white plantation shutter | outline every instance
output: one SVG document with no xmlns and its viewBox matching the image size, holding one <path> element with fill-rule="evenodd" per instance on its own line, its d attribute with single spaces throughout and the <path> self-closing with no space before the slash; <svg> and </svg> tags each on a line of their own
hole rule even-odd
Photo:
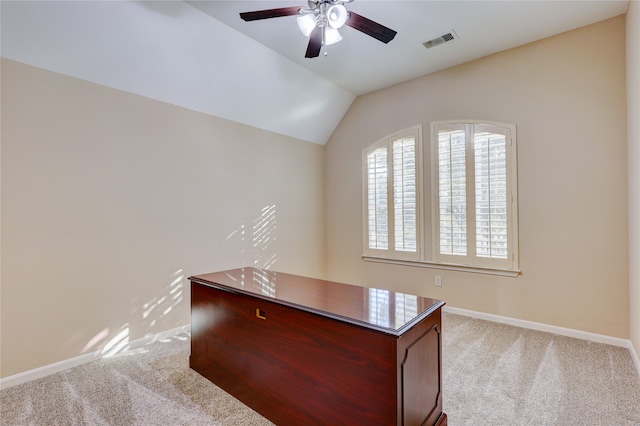
<svg viewBox="0 0 640 426">
<path fill-rule="evenodd" d="M 393 182 L 394 204 L 394 218 L 395 250 L 403 251 L 416 252 L 417 248 L 417 190 L 416 167 L 416 142 L 414 137 L 406 137 L 393 142 L 393 165 L 394 177 Z"/>
<path fill-rule="evenodd" d="M 431 123 L 431 151 L 422 153 L 420 126 L 392 135 L 363 150 L 364 260 L 469 270 L 509 276 L 518 276 L 517 175 L 517 162 L 515 125 L 469 121 L 445 121 Z M 422 194 L 423 176 L 424 167 L 428 168 L 431 185 L 426 194 Z"/>
<path fill-rule="evenodd" d="M 466 193 L 466 139 L 464 130 L 451 130 L 438 133 L 438 151 L 439 189 L 438 193 L 439 201 L 439 217 L 440 253 L 452 255 L 467 255 L 467 232 Z"/>
<path fill-rule="evenodd" d="M 436 262 L 503 269 L 514 269 L 516 262 L 517 232 L 513 209 L 515 197 L 515 152 L 512 148 L 512 128 L 507 125 L 492 125 L 476 123 L 434 123 L 434 151 L 437 161 L 435 177 L 437 181 L 437 196 L 434 201 L 436 238 L 434 242 Z"/>
<path fill-rule="evenodd" d="M 419 145 L 419 129 L 416 128 L 382 140 L 365 151 L 365 170 L 366 188 L 365 195 L 367 216 L 365 222 L 365 254 L 381 257 L 409 260 L 419 260 L 419 231 L 421 227 L 419 221 L 419 163 L 418 159 Z"/>
<path fill-rule="evenodd" d="M 476 255 L 480 257 L 491 258 L 508 259 L 508 211 L 506 139 L 505 135 L 487 132 L 480 132 L 476 131 L 474 138 L 475 169 L 476 249 Z"/>
<path fill-rule="evenodd" d="M 371 249 L 388 249 L 388 201 L 387 197 L 388 191 L 388 170 L 387 147 L 382 147 L 367 155 L 367 178 L 368 186 L 367 190 L 368 198 L 368 247 Z"/>
</svg>

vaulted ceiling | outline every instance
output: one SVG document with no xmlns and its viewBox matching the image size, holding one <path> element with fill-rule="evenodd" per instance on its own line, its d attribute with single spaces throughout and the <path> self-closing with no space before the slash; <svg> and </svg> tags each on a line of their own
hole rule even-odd
<svg viewBox="0 0 640 426">
<path fill-rule="evenodd" d="M 247 22 L 240 19 L 239 12 L 290 6 L 307 6 L 304 1 L 118 1 L 3 1 L 1 5 L 1 55 L 7 58 L 100 84 L 319 144 L 326 142 L 356 96 L 475 59 L 625 13 L 630 0 L 518 1 L 402 1 L 356 0 L 346 5 L 348 9 L 396 30 L 398 34 L 390 43 L 384 44 L 350 27 L 341 28 L 342 42 L 327 47 L 327 55 L 312 59 L 303 58 L 308 40 L 299 30 L 294 16 Z M 450 32 L 458 37 L 452 41 L 427 50 L 424 42 Z"/>
</svg>

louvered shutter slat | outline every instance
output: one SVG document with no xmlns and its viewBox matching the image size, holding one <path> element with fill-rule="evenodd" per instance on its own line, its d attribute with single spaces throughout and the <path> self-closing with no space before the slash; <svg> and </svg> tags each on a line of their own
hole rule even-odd
<svg viewBox="0 0 640 426">
<path fill-rule="evenodd" d="M 504 135 L 485 132 L 478 132 L 474 136 L 475 174 L 476 244 L 476 255 L 480 257 L 502 259 L 506 259 L 508 255 L 507 236 L 508 231 L 507 220 L 508 208 L 507 204 L 506 139 Z"/>
<path fill-rule="evenodd" d="M 368 246 L 372 249 L 388 249 L 388 223 L 387 176 L 388 172 L 387 153 L 387 148 L 379 148 L 368 155 L 367 169 L 368 177 Z"/>
<path fill-rule="evenodd" d="M 440 252 L 444 254 L 457 255 L 466 255 L 467 251 L 466 226 L 466 163 L 465 131 L 461 130 L 445 131 L 439 133 L 438 144 L 439 167 L 438 171 L 439 191 L 439 216 Z"/>
<path fill-rule="evenodd" d="M 394 226 L 395 250 L 400 251 L 417 252 L 417 190 L 416 167 L 416 143 L 415 138 L 403 138 L 393 142 L 394 198 Z"/>
</svg>

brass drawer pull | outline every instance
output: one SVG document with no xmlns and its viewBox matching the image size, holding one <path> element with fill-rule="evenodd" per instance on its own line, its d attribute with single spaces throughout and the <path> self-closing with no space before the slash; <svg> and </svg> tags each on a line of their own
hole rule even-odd
<svg viewBox="0 0 640 426">
<path fill-rule="evenodd" d="M 266 313 L 262 310 L 258 308 L 256 310 L 256 316 L 261 319 L 266 319 Z"/>
</svg>

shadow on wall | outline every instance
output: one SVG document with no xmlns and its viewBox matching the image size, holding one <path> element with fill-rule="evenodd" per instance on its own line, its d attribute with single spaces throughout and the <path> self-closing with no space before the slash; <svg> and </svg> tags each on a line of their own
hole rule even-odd
<svg viewBox="0 0 640 426">
<path fill-rule="evenodd" d="M 238 239 L 243 265 L 250 265 L 260 269 L 269 269 L 277 263 L 276 238 L 276 205 L 269 205 L 262 209 L 260 215 L 249 224 L 243 224 L 229 235 L 224 242 L 229 242 Z M 155 335 L 156 337 L 144 342 L 149 343 L 158 338 L 156 333 L 162 332 L 172 327 L 169 314 L 181 305 L 185 297 L 185 290 L 187 286 L 184 269 L 177 269 L 169 279 L 169 284 L 153 297 L 140 305 L 135 305 L 132 314 L 132 321 L 145 332 L 146 336 Z M 90 339 L 82 349 L 82 353 L 96 352 L 101 357 L 110 357 L 131 349 L 131 323 L 125 323 L 117 331 L 106 327 Z M 273 292 L 267 285 L 264 290 L 268 292 Z M 270 282 L 265 278 L 264 283 Z"/>
<path fill-rule="evenodd" d="M 132 314 L 139 325 L 146 332 L 146 336 L 152 335 L 154 330 L 165 331 L 169 313 L 182 303 L 186 284 L 183 269 L 179 269 L 172 274 L 170 283 L 156 295 L 139 307 L 135 307 Z M 130 323 L 125 323 L 117 330 L 105 328 L 88 341 L 82 350 L 82 354 L 95 351 L 97 355 L 104 358 L 112 356 L 127 350 L 131 349 L 131 327 Z M 144 343 L 151 343 L 156 337 Z M 141 317 L 135 318 L 138 314 Z M 110 337 L 115 332 L 115 336 Z"/>
<path fill-rule="evenodd" d="M 277 253 L 275 244 L 277 227 L 276 220 L 276 207 L 275 204 L 263 208 L 259 217 L 253 220 L 251 225 L 243 224 L 226 237 L 225 243 L 237 242 L 240 247 L 242 266 L 251 266 L 261 269 L 269 269 L 275 265 L 277 261 Z"/>
</svg>

